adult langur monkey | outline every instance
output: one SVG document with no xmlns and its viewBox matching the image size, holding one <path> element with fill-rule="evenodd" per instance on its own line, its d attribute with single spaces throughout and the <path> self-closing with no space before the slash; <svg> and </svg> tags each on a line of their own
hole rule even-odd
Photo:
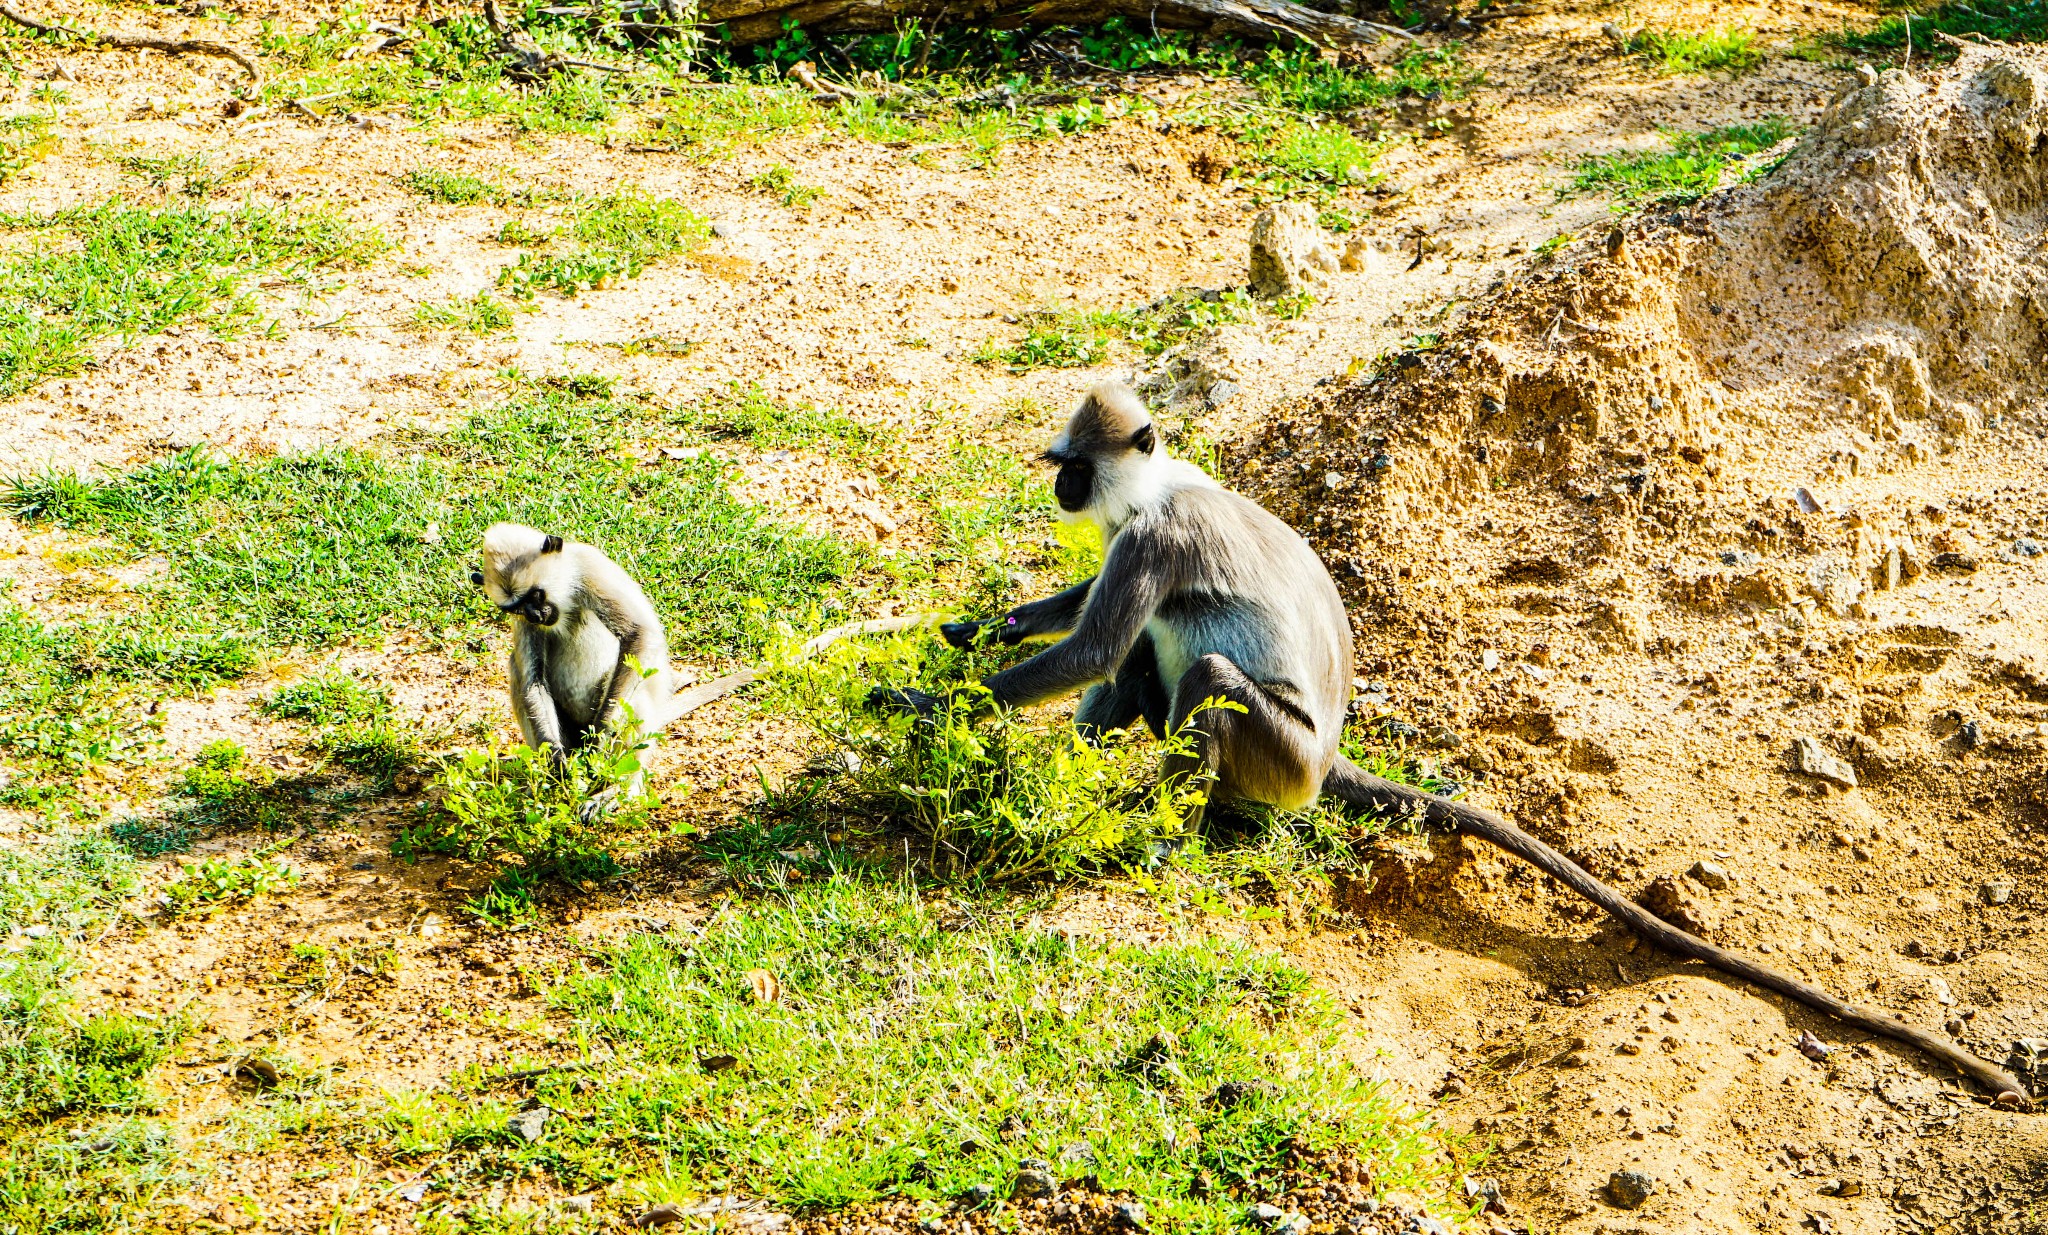
<svg viewBox="0 0 2048 1235">
<path fill-rule="evenodd" d="M 1104 535 L 1104 563 L 1098 576 L 990 623 L 958 622 L 941 629 L 956 647 L 987 639 L 1010 645 L 1043 636 L 1066 636 L 1044 652 L 982 680 L 981 689 L 940 697 L 917 691 L 876 689 L 870 702 L 930 717 L 951 707 L 1012 708 L 1047 701 L 1086 687 L 1075 724 L 1088 737 L 1143 720 L 1155 734 L 1191 726 L 1192 750 L 1167 759 L 1161 779 L 1208 778 L 1211 802 L 1246 799 L 1287 808 L 1306 808 L 1325 793 L 1357 809 L 1411 814 L 1482 837 L 1564 883 L 1652 942 L 1873 1032 L 1913 1044 L 1976 1079 L 2007 1105 L 2027 1102 L 2019 1080 L 1947 1041 L 1726 951 L 1656 918 L 1499 814 L 1371 776 L 1338 752 L 1352 679 L 1352 636 L 1343 604 L 1327 569 L 1302 537 L 1257 504 L 1218 485 L 1197 467 L 1169 456 L 1142 402 L 1126 387 L 1106 383 L 1088 392 L 1044 457 L 1060 467 L 1053 487 L 1062 520 L 1093 522 Z M 1235 707 L 1203 707 L 1214 699 Z"/>
</svg>

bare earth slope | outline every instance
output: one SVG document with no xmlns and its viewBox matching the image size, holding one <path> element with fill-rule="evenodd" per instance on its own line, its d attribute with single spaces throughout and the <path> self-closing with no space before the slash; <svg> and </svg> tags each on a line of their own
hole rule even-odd
<svg viewBox="0 0 2048 1235">
<path fill-rule="evenodd" d="M 2036 936 L 2048 802 L 2048 644 L 2048 426 L 2036 386 L 2045 335 L 2041 230 L 2048 174 L 2038 149 L 2048 78 L 2036 53 L 1971 49 L 1951 68 L 1919 78 L 1895 71 L 1836 100 L 1775 172 L 1688 209 L 1655 213 L 1534 266 L 1481 301 L 1441 346 L 1296 406 L 1241 449 L 1239 469 L 1348 568 L 1369 683 L 1508 805 L 1624 889 L 1665 883 L 1661 902 L 1720 940 L 1957 1037 L 1995 1060 L 2048 1016 L 2048 949 Z M 1815 1063 L 1791 1048 L 1800 1031 L 1844 1038 L 1807 1014 L 1630 950 L 1482 854 L 1360 948 L 1318 948 L 1318 963 L 1360 992 L 1366 1023 L 1410 1047 L 1413 1075 L 1502 1142 L 1514 1192 L 1558 1230 L 1840 1229 L 2030 1230 L 2039 1222 L 2048 1135 L 2038 1117 L 1999 1112 L 1886 1045 L 1858 1045 Z M 1622 1167 L 1658 1177 L 1659 1195 L 1620 1224 L 1596 1193 Z M 1800 737 L 1854 766 L 1855 789 L 1797 770 Z M 1578 1007 L 1535 1007 L 1530 994 L 1577 986 L 1598 992 Z"/>
</svg>

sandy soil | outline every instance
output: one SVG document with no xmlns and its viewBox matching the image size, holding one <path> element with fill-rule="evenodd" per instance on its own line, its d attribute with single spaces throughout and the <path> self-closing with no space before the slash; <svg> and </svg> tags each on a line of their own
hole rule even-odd
<svg viewBox="0 0 2048 1235">
<path fill-rule="evenodd" d="M 2011 1039 L 2048 1034 L 2048 946 L 2041 939 L 2047 560 L 2011 552 L 2023 535 L 2048 540 L 2042 414 L 2020 372 L 2041 350 L 2019 327 L 1974 389 L 1956 343 L 1924 361 L 1937 392 L 1891 437 L 1854 364 L 1814 378 L 1811 363 L 1848 353 L 1785 321 L 1783 288 L 1722 321 L 1758 243 L 1718 259 L 1670 238 L 1708 225 L 1677 218 L 1629 234 L 1630 278 L 1601 274 L 1607 203 L 1554 194 L 1580 155 L 1653 143 L 1659 124 L 1694 130 L 1778 113 L 1808 125 L 1855 79 L 1843 69 L 1781 57 L 1740 78 L 1658 76 L 1613 48 L 1610 7 L 1561 5 L 1485 25 L 1468 50 L 1489 81 L 1443 132 L 1396 148 L 1366 232 L 1382 253 L 1368 273 L 1339 276 L 1300 322 L 1228 330 L 1193 349 L 1240 392 L 1222 405 L 1168 409 L 1177 425 L 1228 440 L 1231 474 L 1319 539 L 1352 594 L 1368 700 L 1417 726 L 1493 800 L 1630 892 L 1669 875 L 1708 934 L 2002 1057 Z M 274 294 L 281 338 L 227 343 L 182 330 L 140 341 L 0 408 L 0 472 L 58 463 L 121 467 L 198 440 L 229 451 L 284 451 L 448 420 L 492 393 L 499 369 L 600 371 L 678 401 L 740 381 L 904 427 L 953 405 L 1020 449 L 1044 433 L 1090 373 L 1002 374 L 967 358 L 1029 308 L 1131 306 L 1178 287 L 1240 284 L 1251 205 L 1190 169 L 1214 137 L 1130 120 L 1093 134 L 1009 149 L 994 174 L 845 139 L 787 138 L 711 163 L 458 124 L 433 131 L 213 119 L 231 76 L 160 59 L 74 54 L 61 151 L 1 194 L 10 209 L 96 201 L 124 186 L 110 152 L 226 151 L 260 160 L 247 186 L 259 199 L 323 199 L 381 227 L 396 247 L 364 272 Z M 1271 932 L 1352 1008 L 1358 1059 L 1500 1149 L 1492 1163 L 1515 1231 L 2038 1231 L 2048 1199 L 2042 1117 L 1992 1109 L 1923 1060 L 1639 948 L 1546 882 L 1462 842 L 1441 842 L 1434 862 L 1343 897 L 1338 929 Z M 363 1087 L 435 1084 L 463 1065 L 548 1058 L 556 1035 L 526 979 L 568 945 L 560 935 L 479 936 L 459 920 L 473 873 L 390 858 L 393 815 L 369 814 L 295 853 L 310 878 L 283 906 L 109 940 L 85 985 L 94 999 L 152 1011 L 186 1006 L 232 1039 L 282 1042 Z M 574 300 L 543 296 L 509 336 L 482 340 L 411 328 L 413 306 L 486 288 L 514 254 L 491 241 L 505 212 L 424 204 L 393 178 L 422 163 L 589 191 L 625 180 L 691 203 L 730 233 L 695 258 Z M 746 769 L 788 751 L 743 709 L 712 709 L 678 731 L 701 812 L 714 816 L 748 793 Z M 491 656 L 450 669 L 397 644 L 375 665 L 448 725 L 506 728 Z M 657 864 L 617 900 L 563 905 L 564 931 L 585 937 L 701 916 L 712 887 Z M 271 681 L 168 706 L 173 753 L 228 733 L 285 774 L 304 756 L 251 708 Z M 228 1162 L 190 1209 L 255 1194 L 278 1229 L 310 1229 L 345 1202 L 272 1160 Z M 1871 16 L 1852 6 L 1634 8 L 1626 21 L 1757 28 L 1767 44 Z M 862 528 L 829 468 L 745 457 L 757 493 L 825 526 Z M 24 601 L 57 614 L 77 573 L 61 537 L 7 531 L 0 566 Z M 1995 192 L 2016 306 L 2036 287 L 2040 195 L 2030 165 Z M 291 942 L 307 939 L 391 955 L 321 995 L 277 982 Z M 235 1101 L 225 1057 L 185 1059 L 165 1082 L 181 1111 L 204 1122 Z M 1347 371 L 1445 322 L 1449 342 L 1400 393 Z M 1861 579 L 1912 536 L 1914 577 L 1846 600 L 1804 569 L 1823 550 Z M 1625 411 L 1588 435 L 1565 431 L 1592 389 L 1680 402 L 1683 424 Z M 1847 792 L 1790 770 L 1791 740 L 1810 734 L 1853 762 L 1863 783 Z M 746 181 L 775 164 L 828 191 L 809 212 L 785 210 Z M 1105 929 L 1169 931 L 1141 909 L 1091 891 L 1070 912 Z M 1624 1167 L 1658 1181 L 1648 1205 L 1625 1213 L 1601 1193 Z M 698 343 L 687 357 L 629 356 L 602 346 L 655 334 Z M 1552 311 L 1639 339 L 1601 352 L 1583 326 L 1556 333 Z M 1497 387 L 1509 394 L 1503 421 L 1452 415 Z M 142 114 L 140 101 L 189 98 L 194 124 Z M 1876 329 L 1911 287 L 1827 334 Z M 1530 250 L 1567 231 L 1588 238 L 1545 264 Z M 1824 1064 L 1793 1049 L 1803 1029 L 1836 1047 Z M 1481 344 L 1542 354 L 1480 367 Z M 1939 551 L 1974 556 L 1974 573 L 1933 570 Z M 386 1195 L 374 1220 L 405 1229 L 404 1205 Z M 1398 455 L 1399 483 L 1371 479 L 1380 452 Z M 1727 872 L 1719 889 L 1685 876 L 1701 860 Z M 1877 374 L 1897 412 L 1897 363 Z"/>
</svg>

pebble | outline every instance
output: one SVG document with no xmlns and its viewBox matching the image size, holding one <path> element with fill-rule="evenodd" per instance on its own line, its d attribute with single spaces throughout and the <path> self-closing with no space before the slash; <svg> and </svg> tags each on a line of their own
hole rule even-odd
<svg viewBox="0 0 2048 1235">
<path fill-rule="evenodd" d="M 1817 1062 L 1825 1062 L 1834 1049 L 1807 1031 L 1802 1030 L 1797 1041 L 1797 1049 L 1804 1055 Z"/>
<path fill-rule="evenodd" d="M 1060 1152 L 1060 1164 L 1064 1166 L 1075 1164 L 1093 1165 L 1098 1161 L 1092 1144 L 1086 1141 L 1078 1141 L 1065 1145 Z"/>
<path fill-rule="evenodd" d="M 1958 732 L 1958 740 L 1963 749 L 1976 749 L 1983 745 L 1984 739 L 1979 722 L 1973 720 L 1963 723 Z"/>
<path fill-rule="evenodd" d="M 1122 1201 L 1114 1205 L 1115 1220 L 1118 1226 L 1132 1230 L 1145 1230 L 1147 1225 L 1147 1214 L 1143 1205 L 1136 1202 Z"/>
<path fill-rule="evenodd" d="M 1727 549 L 1719 554 L 1720 561 L 1726 565 L 1744 568 L 1753 567 L 1761 564 L 1762 558 L 1753 551 L 1741 549 Z"/>
<path fill-rule="evenodd" d="M 1012 1191 L 1013 1198 L 1026 1199 L 1047 1197 L 1055 1194 L 1059 1183 L 1050 1171 L 1036 1168 L 1026 1168 L 1017 1172 Z"/>
<path fill-rule="evenodd" d="M 1211 384 L 1205 395 L 1206 402 L 1212 408 L 1222 407 L 1240 393 L 1241 386 L 1234 381 L 1220 380 Z"/>
<path fill-rule="evenodd" d="M 1731 881 L 1726 869 L 1713 862 L 1701 860 L 1695 862 L 1688 872 L 1691 878 L 1707 888 L 1718 891 L 1727 889 Z"/>
<path fill-rule="evenodd" d="M 995 1189 L 988 1184 L 974 1184 L 961 1193 L 960 1202 L 964 1207 L 979 1208 L 987 1205 L 994 1199 Z"/>
<path fill-rule="evenodd" d="M 1620 1170 L 1612 1173 L 1606 1188 L 1608 1199 L 1618 1207 L 1630 1210 L 1638 1208 L 1647 1202 L 1655 1190 L 1656 1182 L 1652 1177 L 1642 1172 L 1631 1170 Z"/>
<path fill-rule="evenodd" d="M 538 1141 L 541 1137 L 551 1112 L 549 1108 L 544 1106 L 538 1106 L 515 1114 L 507 1121 L 507 1128 L 522 1139 L 530 1143 Z"/>
<path fill-rule="evenodd" d="M 2009 882 L 1995 881 L 1985 883 L 1980 890 L 1980 895 L 1984 904 L 1993 906 L 2004 905 L 2010 902 L 2014 886 Z"/>
<path fill-rule="evenodd" d="M 2032 538 L 2023 537 L 2015 540 L 2012 546 L 2012 550 L 2015 555 L 2031 558 L 2039 557 L 2048 550 L 2038 541 Z"/>
<path fill-rule="evenodd" d="M 1817 738 L 1802 735 L 1794 740 L 1793 758 L 1795 769 L 1846 788 L 1855 788 L 1858 782 L 1853 767 L 1821 745 Z"/>
<path fill-rule="evenodd" d="M 1264 1202 L 1253 1205 L 1250 1216 L 1253 1222 L 1261 1226 L 1270 1228 L 1276 1226 L 1286 1214 L 1277 1206 Z"/>
<path fill-rule="evenodd" d="M 1382 453 L 1374 455 L 1369 461 L 1367 467 L 1370 472 L 1379 473 L 1385 472 L 1391 469 L 1393 465 L 1393 459 L 1389 454 Z"/>
</svg>

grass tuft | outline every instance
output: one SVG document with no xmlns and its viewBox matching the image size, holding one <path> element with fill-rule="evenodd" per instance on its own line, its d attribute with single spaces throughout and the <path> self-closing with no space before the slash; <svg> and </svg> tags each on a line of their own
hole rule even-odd
<svg viewBox="0 0 2048 1235">
<path fill-rule="evenodd" d="M 1845 30 L 1826 41 L 1846 50 L 1863 52 L 1900 50 L 1907 45 L 1909 28 L 1914 56 L 1945 60 L 1957 55 L 1957 48 L 1942 39 L 1942 35 L 1958 38 L 1979 34 L 2001 42 L 2037 42 L 2048 38 L 2048 6 L 2037 0 L 1953 0 L 1921 11 L 1892 14 L 1864 31 Z"/>
<path fill-rule="evenodd" d="M 1754 68 L 1765 60 L 1763 52 L 1755 47 L 1755 33 L 1744 30 L 1713 31 L 1701 34 L 1645 29 L 1631 36 L 1626 49 L 1656 64 L 1663 72 L 1677 74 L 1723 71 L 1739 73 Z"/>
<path fill-rule="evenodd" d="M 1667 151 L 1632 151 L 1592 157 L 1582 162 L 1560 195 L 1611 190 L 1619 203 L 1658 202 L 1685 203 L 1698 200 L 1718 187 L 1728 166 L 1780 143 L 1795 131 L 1788 120 L 1774 116 L 1755 124 L 1730 126 L 1696 134 L 1669 134 L 1672 148 Z"/>
<path fill-rule="evenodd" d="M 539 290 L 550 289 L 571 297 L 586 288 L 606 288 L 618 281 L 635 277 L 654 261 L 701 246 L 710 236 L 708 221 L 673 200 L 653 198 L 634 188 L 622 188 L 607 196 L 579 203 L 565 235 L 572 245 L 554 253 L 523 253 L 516 264 L 501 271 L 498 283 L 520 297 L 530 298 Z"/>
<path fill-rule="evenodd" d="M 432 328 L 459 329 L 481 336 L 510 330 L 514 324 L 513 308 L 491 296 L 488 291 L 479 291 L 470 297 L 451 296 L 445 304 L 419 304 L 414 310 L 414 323 Z"/>
</svg>

